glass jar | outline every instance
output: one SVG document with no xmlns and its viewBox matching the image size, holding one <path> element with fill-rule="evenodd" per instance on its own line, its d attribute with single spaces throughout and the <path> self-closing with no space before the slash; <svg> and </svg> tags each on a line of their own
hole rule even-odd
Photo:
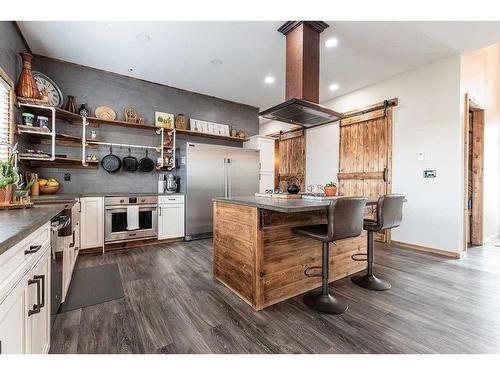
<svg viewBox="0 0 500 375">
<path fill-rule="evenodd" d="M 22 114 L 22 123 L 23 125 L 32 126 L 34 125 L 35 118 L 34 114 L 26 112 L 25 112 L 23 113 Z"/>
</svg>

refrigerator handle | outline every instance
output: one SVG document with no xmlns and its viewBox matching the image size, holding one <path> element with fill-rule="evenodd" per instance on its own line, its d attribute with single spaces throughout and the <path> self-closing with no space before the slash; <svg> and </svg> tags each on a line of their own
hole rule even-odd
<svg viewBox="0 0 500 375">
<path fill-rule="evenodd" d="M 231 169 L 232 168 L 231 164 L 231 160 L 229 157 L 227 160 L 227 168 L 228 172 L 227 177 L 228 184 L 227 182 L 228 190 L 228 197 L 231 198 L 232 198 L 232 194 L 231 173 L 232 172 Z"/>
<path fill-rule="evenodd" d="M 224 197 L 227 198 L 228 198 L 227 180 L 227 167 L 226 158 L 224 157 L 223 175 L 224 191 Z"/>
</svg>

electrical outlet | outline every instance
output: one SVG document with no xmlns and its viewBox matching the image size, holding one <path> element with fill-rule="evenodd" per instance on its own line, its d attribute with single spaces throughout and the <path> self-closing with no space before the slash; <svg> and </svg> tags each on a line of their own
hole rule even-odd
<svg viewBox="0 0 500 375">
<path fill-rule="evenodd" d="M 417 156 L 417 160 L 420 161 L 424 161 L 425 159 L 425 153 L 423 152 L 418 152 Z"/>
<path fill-rule="evenodd" d="M 65 173 L 64 176 L 64 181 L 70 181 L 71 179 L 71 174 L 69 173 Z"/>
<path fill-rule="evenodd" d="M 436 178 L 437 175 L 436 170 L 424 170 L 423 174 L 423 178 Z"/>
</svg>

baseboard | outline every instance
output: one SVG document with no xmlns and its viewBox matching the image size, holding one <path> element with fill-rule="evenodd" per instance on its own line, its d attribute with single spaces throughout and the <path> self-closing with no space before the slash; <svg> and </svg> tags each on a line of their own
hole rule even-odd
<svg viewBox="0 0 500 375">
<path fill-rule="evenodd" d="M 414 244 L 393 240 L 392 240 L 390 245 L 395 245 L 407 249 L 420 251 L 439 255 L 454 258 L 458 259 L 463 257 L 463 252 L 455 252 L 447 250 L 440 249 Z"/>
</svg>

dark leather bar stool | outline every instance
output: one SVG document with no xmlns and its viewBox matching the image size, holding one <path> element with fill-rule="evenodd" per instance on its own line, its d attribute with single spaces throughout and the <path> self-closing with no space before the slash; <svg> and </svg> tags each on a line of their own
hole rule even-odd
<svg viewBox="0 0 500 375">
<path fill-rule="evenodd" d="M 333 241 L 353 237 L 360 235 L 362 231 L 364 211 L 366 203 L 366 199 L 362 197 L 345 197 L 332 200 L 328 208 L 327 218 L 328 222 L 324 224 L 296 227 L 292 229 L 294 233 L 312 238 L 322 242 L 322 267 L 310 267 L 303 272 L 308 276 L 322 276 L 322 289 L 320 293 L 316 292 L 312 292 L 305 295 L 303 299 L 305 305 L 317 311 L 332 314 L 342 314 L 347 310 L 348 304 L 343 300 L 329 294 L 329 243 Z M 307 272 L 313 269 L 321 269 L 321 275 L 312 275 Z"/>
<path fill-rule="evenodd" d="M 398 194 L 391 194 L 379 197 L 377 207 L 377 216 L 376 220 L 369 219 L 365 219 L 363 226 L 367 233 L 367 255 L 366 259 L 357 259 L 355 254 L 352 258 L 355 260 L 367 260 L 367 273 L 364 275 L 355 275 L 351 277 L 352 282 L 361 287 L 372 290 L 381 291 L 386 290 L 391 288 L 391 284 L 384 280 L 377 278 L 373 273 L 374 249 L 374 245 L 373 234 L 380 231 L 397 227 L 399 226 L 402 220 L 402 211 L 404 199 L 404 195 Z"/>
</svg>

